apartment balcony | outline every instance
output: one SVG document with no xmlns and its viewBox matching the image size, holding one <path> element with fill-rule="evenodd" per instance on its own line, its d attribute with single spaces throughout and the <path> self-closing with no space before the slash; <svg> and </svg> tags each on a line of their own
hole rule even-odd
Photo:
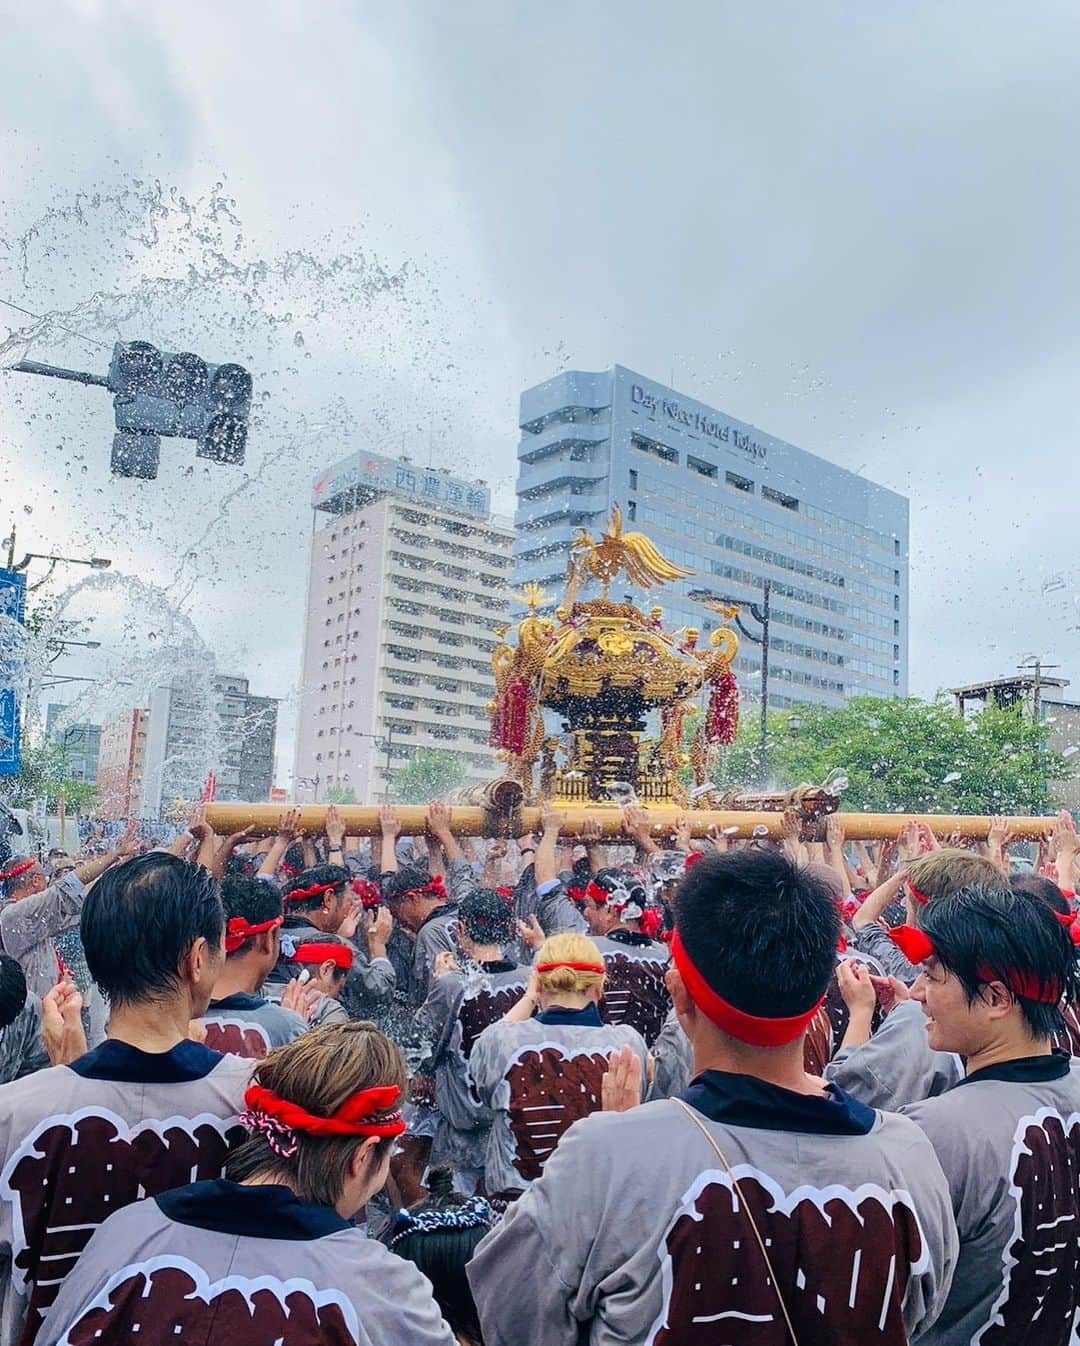
<svg viewBox="0 0 1080 1346">
<path fill-rule="evenodd" d="M 560 418 L 553 420 L 537 433 L 524 433 L 518 446 L 518 460 L 524 464 L 541 463 L 549 455 L 559 449 L 577 446 L 592 446 L 603 445 L 609 440 L 611 431 L 610 421 L 569 421 Z"/>
<path fill-rule="evenodd" d="M 564 523 L 573 526 L 589 526 L 593 520 L 607 514 L 608 500 L 606 492 L 597 491 L 591 494 L 580 494 L 560 493 L 533 501 L 521 500 L 515 517 L 518 530 L 533 530 L 551 527 Z"/>
</svg>

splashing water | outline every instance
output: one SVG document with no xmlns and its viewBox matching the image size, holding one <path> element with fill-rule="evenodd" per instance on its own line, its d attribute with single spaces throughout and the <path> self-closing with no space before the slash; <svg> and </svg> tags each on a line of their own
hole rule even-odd
<svg viewBox="0 0 1080 1346">
<path fill-rule="evenodd" d="M 114 340 L 150 340 L 166 351 L 194 350 L 210 361 L 237 360 L 252 371 L 255 386 L 246 466 L 232 470 L 198 460 L 189 441 L 165 440 L 156 483 L 111 477 L 112 412 L 104 391 L 13 374 L 0 378 L 0 392 L 11 428 L 8 453 L 0 454 L 0 498 L 33 514 L 18 529 L 34 549 L 110 556 L 115 572 L 85 581 L 62 597 L 61 611 L 92 603 L 126 607 L 122 663 L 91 685 L 64 717 L 69 724 L 94 709 L 98 719 L 145 702 L 156 681 L 182 678 L 209 719 L 205 742 L 191 749 L 193 758 L 212 766 L 216 731 L 207 691 L 216 665 L 247 673 L 291 707 L 297 704 L 311 482 L 316 474 L 361 446 L 397 456 L 421 436 L 429 451 L 452 440 L 458 469 L 478 394 L 462 384 L 456 344 L 440 327 L 441 289 L 407 258 L 383 261 L 357 226 L 299 248 L 272 251 L 243 224 L 240 209 L 221 184 L 193 198 L 153 181 L 135 179 L 57 206 L 28 224 L 8 218 L 0 226 L 12 243 L 0 256 L 0 295 L 42 316 L 28 319 L 0 309 L 0 320 L 19 323 L 0 344 L 0 367 L 27 357 L 102 373 Z M 40 642 L 7 626 L 0 631 L 0 667 L 36 702 L 45 657 Z"/>
</svg>

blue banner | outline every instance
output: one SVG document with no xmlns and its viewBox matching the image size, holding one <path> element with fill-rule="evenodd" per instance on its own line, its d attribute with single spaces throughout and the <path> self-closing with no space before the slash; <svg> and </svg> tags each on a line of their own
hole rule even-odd
<svg viewBox="0 0 1080 1346">
<path fill-rule="evenodd" d="M 14 689 L 0 689 L 0 778 L 17 776 L 21 769 L 20 736 L 20 705 Z M 26 579 L 23 574 L 0 568 L 0 619 L 7 618 L 23 624 L 25 616 Z M 3 641 L 0 641 L 0 683 L 22 681 L 14 676 L 15 670 L 4 665 Z"/>
</svg>

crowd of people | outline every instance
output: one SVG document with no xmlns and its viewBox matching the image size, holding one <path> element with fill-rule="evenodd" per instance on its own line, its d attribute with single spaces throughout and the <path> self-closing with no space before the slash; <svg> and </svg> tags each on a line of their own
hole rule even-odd
<svg viewBox="0 0 1080 1346">
<path fill-rule="evenodd" d="M 603 839 L 598 818 L 568 845 L 555 807 L 543 807 L 539 834 L 479 843 L 455 835 L 453 808 L 433 802 L 424 837 L 403 838 L 394 808 L 383 808 L 375 842 L 350 837 L 338 809 L 327 807 L 324 835 L 304 835 L 297 811 L 283 814 L 276 837 L 216 836 L 198 809 L 171 843 L 149 849 L 133 825 L 117 837 L 86 833 L 84 854 L 10 855 L 0 866 L 0 1346 L 189 1342 L 205 1346 L 576 1345 L 581 1342 L 678 1346 L 932 1343 L 936 1346 L 1075 1346 L 1080 1340 L 1080 932 L 1075 896 L 1080 838 L 1066 813 L 1030 862 L 1013 853 L 1006 819 L 980 844 L 906 824 L 897 843 L 849 844 L 833 818 L 822 844 L 803 842 L 797 816 L 785 814 L 782 839 L 693 838 L 687 817 L 666 837 L 643 807 L 624 806 L 620 840 Z"/>
</svg>

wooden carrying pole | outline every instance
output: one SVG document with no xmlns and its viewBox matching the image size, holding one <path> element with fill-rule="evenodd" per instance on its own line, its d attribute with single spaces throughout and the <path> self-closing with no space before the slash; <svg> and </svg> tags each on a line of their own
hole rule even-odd
<svg viewBox="0 0 1080 1346">
<path fill-rule="evenodd" d="M 782 817 L 779 812 L 682 810 L 674 806 L 654 806 L 647 810 L 656 837 L 671 836 L 677 819 L 685 815 L 690 819 L 692 837 L 705 837 L 712 828 L 735 838 L 758 836 L 781 837 Z M 911 819 L 929 826 L 939 839 L 955 833 L 970 839 L 986 839 L 993 821 L 990 816 L 877 814 L 836 814 L 848 841 L 895 839 Z M 514 837 L 541 830 L 540 808 L 531 805 L 508 815 L 476 805 L 453 805 L 450 810 L 452 831 L 463 837 Z M 249 827 L 252 836 L 274 835 L 283 812 L 280 805 L 210 803 L 206 809 L 206 820 L 218 834 L 228 835 Z M 580 836 L 587 817 L 598 820 L 604 838 L 624 837 L 621 812 L 611 806 L 556 805 L 562 819 L 561 834 L 568 838 Z M 350 836 L 372 837 L 380 834 L 378 806 L 340 805 L 337 810 Z M 1035 840 L 1050 834 L 1056 820 L 1050 817 L 1019 817 L 1008 820 L 1013 840 Z M 401 835 L 420 835 L 426 831 L 427 809 L 423 806 L 396 806 Z M 308 834 L 319 835 L 325 828 L 326 805 L 299 805 L 300 825 Z M 803 824 L 804 840 L 823 840 L 825 820 L 821 818 Z"/>
</svg>

